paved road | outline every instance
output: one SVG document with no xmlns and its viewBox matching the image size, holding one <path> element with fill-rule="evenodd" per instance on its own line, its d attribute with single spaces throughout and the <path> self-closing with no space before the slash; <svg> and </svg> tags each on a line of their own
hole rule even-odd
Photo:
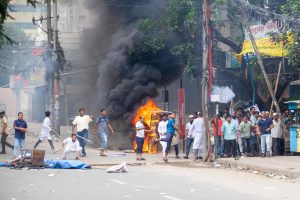
<svg viewBox="0 0 300 200">
<path fill-rule="evenodd" d="M 99 169 L 85 170 L 16 170 L 4 168 L 0 169 L 0 200 L 24 200 L 57 199 L 72 200 L 76 199 L 95 200 L 103 199 L 108 200 L 130 199 L 135 200 L 151 200 L 155 199 L 168 200 L 208 200 L 216 199 L 229 200 L 276 199 L 299 199 L 300 193 L 300 183 L 287 180 L 281 180 L 273 179 L 244 172 L 222 169 L 198 168 L 200 169 L 190 168 L 174 167 L 167 165 L 146 165 L 148 166 L 129 167 L 129 173 L 123 174 L 108 174 L 103 170 Z"/>
</svg>

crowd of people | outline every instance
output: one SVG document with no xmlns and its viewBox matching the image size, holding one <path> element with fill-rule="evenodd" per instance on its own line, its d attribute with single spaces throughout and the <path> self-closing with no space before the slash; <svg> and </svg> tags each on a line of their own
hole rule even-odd
<svg viewBox="0 0 300 200">
<path fill-rule="evenodd" d="M 272 117 L 268 111 L 258 112 L 254 107 L 250 107 L 250 111 L 245 111 L 241 110 L 235 111 L 230 115 L 227 111 L 213 118 L 211 122 L 213 139 L 214 151 L 215 154 L 221 157 L 233 157 L 237 159 L 240 156 L 257 156 L 266 157 L 281 155 L 285 154 L 285 146 L 284 137 L 287 133 L 286 128 L 287 121 L 286 115 L 280 117 L 278 113 L 272 113 Z"/>
<path fill-rule="evenodd" d="M 260 112 L 256 111 L 254 106 L 248 111 L 244 111 L 240 109 L 229 114 L 228 109 L 212 118 L 211 123 L 211 142 L 213 146 L 214 154 L 219 157 L 232 157 L 237 159 L 241 156 L 257 156 L 268 157 L 278 155 L 283 155 L 285 151 L 284 143 L 284 138 L 286 131 L 287 116 L 281 117 L 276 113 L 272 113 L 272 117 L 267 111 Z M 85 109 L 81 108 L 72 123 L 72 132 L 70 137 L 66 139 L 62 138 L 62 145 L 60 148 L 63 152 L 64 160 L 70 152 L 76 152 L 76 159 L 86 156 L 86 152 L 85 147 L 88 140 L 88 136 L 90 124 L 95 118 L 85 114 Z M 157 139 L 149 142 L 159 142 L 162 147 L 163 160 L 167 163 L 169 153 L 173 145 L 176 157 L 179 158 L 178 136 L 181 134 L 176 124 L 176 113 L 164 113 L 157 125 Z M 189 115 L 189 120 L 186 125 L 185 136 L 185 154 L 184 158 L 188 159 L 192 148 L 194 160 L 202 159 L 202 154 L 204 146 L 205 123 L 201 113 L 200 112 Z M 0 125 L 2 150 L 0 154 L 6 154 L 6 146 L 12 149 L 15 157 L 20 156 L 20 150 L 24 149 L 25 137 L 28 127 L 27 123 L 23 118 L 23 112 L 18 112 L 18 119 L 14 121 L 13 128 L 15 132 L 14 141 L 14 145 L 7 143 L 8 129 L 8 120 L 5 111 L 0 111 Z M 100 155 L 105 157 L 106 153 L 108 133 L 114 134 L 114 131 L 108 119 L 106 110 L 102 109 L 99 116 L 95 120 L 95 127 L 98 131 L 98 136 L 101 140 L 99 144 Z M 136 160 L 145 160 L 142 155 L 145 135 L 154 131 L 145 127 L 144 116 L 140 116 L 135 126 L 137 148 L 136 149 Z M 54 147 L 51 137 L 51 132 L 57 134 L 51 127 L 51 121 L 50 117 L 51 113 L 47 110 L 42 125 L 42 129 L 34 148 L 35 150 L 44 139 L 47 139 L 54 154 L 58 151 Z"/>
</svg>

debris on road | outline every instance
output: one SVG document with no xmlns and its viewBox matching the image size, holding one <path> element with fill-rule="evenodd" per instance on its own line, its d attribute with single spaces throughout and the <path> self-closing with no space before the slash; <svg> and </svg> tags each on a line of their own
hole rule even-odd
<svg viewBox="0 0 300 200">
<path fill-rule="evenodd" d="M 109 173 L 127 173 L 128 171 L 127 166 L 126 168 L 127 163 L 123 161 L 120 165 L 116 165 L 111 167 L 106 170 L 108 174 Z"/>
</svg>

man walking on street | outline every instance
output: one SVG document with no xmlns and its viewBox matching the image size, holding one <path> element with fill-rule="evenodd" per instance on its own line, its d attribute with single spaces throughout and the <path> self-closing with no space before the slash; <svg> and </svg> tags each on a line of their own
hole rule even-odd
<svg viewBox="0 0 300 200">
<path fill-rule="evenodd" d="M 237 159 L 237 152 L 236 135 L 236 124 L 232 123 L 230 114 L 226 116 L 226 121 L 223 122 L 222 127 L 222 131 L 224 135 L 224 142 L 226 155 L 229 157 L 232 156 L 236 159 Z"/>
<path fill-rule="evenodd" d="M 190 152 L 191 145 L 192 145 L 194 140 L 191 128 L 194 120 L 194 115 L 190 115 L 189 117 L 189 121 L 186 125 L 186 130 L 185 135 L 186 145 L 185 154 L 187 154 L 183 157 L 187 160 Z"/>
<path fill-rule="evenodd" d="M 0 112 L 0 128 L 1 138 L 2 152 L 1 150 L 0 154 L 6 154 L 5 146 L 7 145 L 9 147 L 13 149 L 13 146 L 7 142 L 8 132 L 8 120 L 5 114 L 5 112 L 6 111 L 2 110 Z"/>
<path fill-rule="evenodd" d="M 272 141 L 273 155 L 280 155 L 281 144 L 281 139 L 283 135 L 283 124 L 277 113 L 273 113 L 273 123 L 274 127 L 271 130 Z"/>
<path fill-rule="evenodd" d="M 274 126 L 271 118 L 268 118 L 266 112 L 262 112 L 262 119 L 261 119 L 258 121 L 259 133 L 261 136 L 261 148 L 262 156 L 263 158 L 267 156 L 269 157 L 271 156 L 270 151 L 271 153 L 271 130 Z"/>
<path fill-rule="evenodd" d="M 174 113 L 170 113 L 168 116 L 167 131 L 166 138 L 157 139 L 156 141 L 163 141 L 167 142 L 167 147 L 165 153 L 165 157 L 162 159 L 166 162 L 168 162 L 168 154 L 170 150 L 172 142 L 173 136 L 176 134 L 175 131 L 179 132 L 179 131 L 175 124 L 176 124 L 175 119 L 176 115 Z"/>
<path fill-rule="evenodd" d="M 26 121 L 22 118 L 24 117 L 22 112 L 19 112 L 18 115 L 18 119 L 14 121 L 13 127 L 15 130 L 14 148 L 14 156 L 17 157 L 20 150 L 24 149 L 25 141 L 25 133 L 28 132 L 28 127 Z"/>
<path fill-rule="evenodd" d="M 163 114 L 162 119 L 159 123 L 158 126 L 158 130 L 160 140 L 162 138 L 166 138 L 167 128 L 167 115 L 165 114 Z M 164 159 L 166 155 L 165 154 L 167 146 L 167 142 L 163 141 L 160 141 L 161 147 L 162 145 L 162 151 L 163 157 Z"/>
<path fill-rule="evenodd" d="M 106 109 L 101 109 L 101 113 L 100 116 L 97 117 L 96 124 L 98 127 L 98 134 L 101 139 L 100 150 L 100 154 L 101 156 L 105 156 L 106 154 L 107 145 L 108 139 L 108 135 L 110 131 L 114 136 L 114 132 L 108 118 L 107 117 L 107 113 Z"/>
<path fill-rule="evenodd" d="M 43 139 L 47 139 L 51 147 L 53 153 L 55 153 L 55 151 L 51 136 L 50 131 L 52 130 L 50 126 L 51 126 L 50 111 L 46 111 L 45 113 L 45 117 L 43 121 L 41 133 L 40 132 L 39 138 L 35 145 L 34 144 L 34 149 L 36 149 L 38 145 L 42 142 Z"/>
<path fill-rule="evenodd" d="M 86 156 L 85 146 L 86 144 L 86 140 L 82 139 L 84 138 L 87 139 L 88 137 L 88 135 L 89 123 L 93 121 L 93 117 L 91 116 L 85 115 L 85 109 L 81 108 L 79 110 L 79 116 L 76 116 L 73 122 L 72 133 L 74 133 L 81 137 L 83 138 L 80 138 L 78 136 L 78 139 L 80 146 L 82 149 L 81 156 L 84 157 Z M 76 127 L 76 131 L 75 133 L 75 129 Z"/>
<path fill-rule="evenodd" d="M 192 124 L 191 129 L 194 139 L 193 147 L 194 155 L 194 160 L 201 159 L 202 159 L 203 141 L 204 137 L 203 136 L 205 133 L 205 127 L 204 120 L 202 117 L 201 113 L 199 111 L 198 116 L 195 120 L 194 120 Z"/>
</svg>

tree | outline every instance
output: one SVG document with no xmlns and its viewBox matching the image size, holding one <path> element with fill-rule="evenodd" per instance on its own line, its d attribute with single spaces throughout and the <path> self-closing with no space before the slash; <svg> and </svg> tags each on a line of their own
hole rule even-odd
<svg viewBox="0 0 300 200">
<path fill-rule="evenodd" d="M 11 44 L 15 42 L 14 41 L 12 38 L 5 34 L 4 25 L 5 21 L 10 18 L 10 19 L 14 19 L 13 18 L 9 13 L 9 4 L 11 0 L 1 0 L 0 3 L 0 46 L 7 42 Z M 36 4 L 40 3 L 39 1 L 35 0 L 27 0 L 27 3 L 33 6 L 36 6 Z"/>
</svg>

